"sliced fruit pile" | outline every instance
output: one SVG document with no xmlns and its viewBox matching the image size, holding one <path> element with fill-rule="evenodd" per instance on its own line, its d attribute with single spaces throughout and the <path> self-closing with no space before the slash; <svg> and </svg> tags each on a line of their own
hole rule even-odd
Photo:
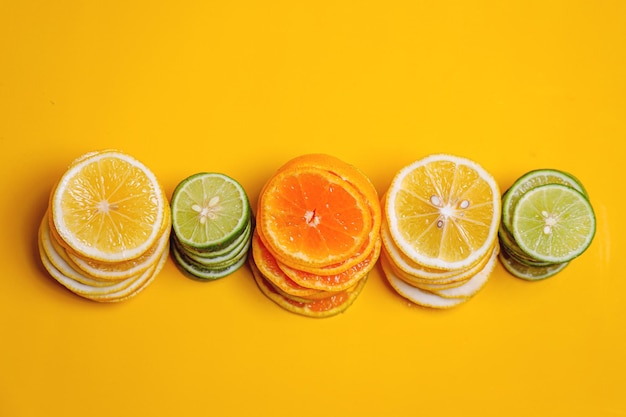
<svg viewBox="0 0 626 417">
<path fill-rule="evenodd" d="M 502 219 L 499 231 L 499 238 L 502 249 L 500 259 L 506 270 L 516 277 L 527 280 L 539 280 L 551 277 L 565 268 L 571 260 L 582 254 L 590 245 L 595 233 L 595 216 L 586 191 L 578 179 L 569 173 L 554 169 L 539 169 L 528 172 L 517 179 L 514 183 L 502 196 Z"/>
<path fill-rule="evenodd" d="M 266 183 L 259 196 L 257 212 L 257 226 L 253 236 L 250 263 L 256 282 L 263 293 L 278 305 L 289 311 L 309 317 L 328 317 L 345 311 L 358 296 L 365 284 L 368 275 L 378 259 L 381 247 L 380 233 L 381 213 L 378 195 L 372 183 L 359 169 L 333 156 L 321 154 L 309 154 L 297 157 L 284 164 Z"/>
<path fill-rule="evenodd" d="M 125 153 L 112 150 L 105 150 L 86 154 L 75 160 L 57 183 L 51 194 L 48 208 L 39 228 L 39 252 L 44 266 L 53 278 L 72 292 L 91 300 L 102 302 L 115 302 L 124 300 L 136 295 L 149 285 L 162 268 L 169 254 L 169 239 L 171 227 L 171 213 L 165 194 L 155 175 L 143 164 Z"/>
<path fill-rule="evenodd" d="M 435 308 L 449 308 L 467 301 L 486 284 L 497 262 L 499 247 L 497 236 L 501 210 L 500 191 L 493 177 L 476 162 L 457 156 L 436 153 L 407 165 L 396 173 L 383 199 L 382 249 L 381 264 L 385 275 L 392 287 L 402 296 L 418 305 Z"/>
<path fill-rule="evenodd" d="M 228 276 L 245 264 L 249 250 L 254 223 L 247 195 L 243 187 L 236 180 L 222 173 L 197 173 L 181 181 L 173 192 L 171 203 L 173 232 L 171 249 L 173 257 L 180 269 L 189 277 L 204 280 L 214 280 Z"/>
</svg>

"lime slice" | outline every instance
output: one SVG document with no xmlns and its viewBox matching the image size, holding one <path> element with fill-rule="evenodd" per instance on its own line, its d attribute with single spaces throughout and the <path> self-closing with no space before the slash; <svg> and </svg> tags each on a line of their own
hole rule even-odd
<svg viewBox="0 0 626 417">
<path fill-rule="evenodd" d="M 171 251 L 178 267 L 189 277 L 203 281 L 212 280 L 216 280 L 228 276 L 236 271 L 245 264 L 247 260 L 247 256 L 244 256 L 239 259 L 232 265 L 219 269 L 207 268 L 192 262 L 180 251 L 176 245 L 172 245 L 172 249 Z"/>
<path fill-rule="evenodd" d="M 191 176 L 182 181 L 176 188 L 173 193 L 171 205 L 172 209 L 172 224 L 175 235 L 180 243 L 191 248 L 201 250 L 218 250 L 232 243 L 242 232 L 248 224 L 250 215 L 250 206 L 245 190 L 237 181 L 221 173 L 199 173 Z"/>
<path fill-rule="evenodd" d="M 595 217 L 593 209 L 587 198 L 578 191 L 571 187 L 559 184 L 548 184 L 535 187 L 522 195 L 515 206 L 511 220 L 512 236 L 522 251 L 535 260 L 541 262 L 561 263 L 569 261 L 583 253 L 589 246 L 595 234 Z"/>
<path fill-rule="evenodd" d="M 223 269 L 237 263 L 241 258 L 246 256 L 251 244 L 250 234 L 248 234 L 248 238 L 245 239 L 229 253 L 222 256 L 213 257 L 199 256 L 186 250 L 176 239 L 173 239 L 173 244 L 187 263 L 191 265 L 195 265 L 202 269 Z"/>
<path fill-rule="evenodd" d="M 200 250 L 185 246 L 177 241 L 186 254 L 204 258 L 214 258 L 225 257 L 232 254 L 238 248 L 244 245 L 251 237 L 254 226 L 252 214 L 245 227 L 241 232 L 231 243 L 216 250 Z"/>
<path fill-rule="evenodd" d="M 501 223 L 499 230 L 499 235 L 500 243 L 502 250 L 507 251 L 510 256 L 514 258 L 519 262 L 526 265 L 535 266 L 547 266 L 553 264 L 550 262 L 542 262 L 535 260 L 529 256 L 519 247 L 510 234 Z"/>
<path fill-rule="evenodd" d="M 500 260 L 505 269 L 515 277 L 529 281 L 536 281 L 551 277 L 555 275 L 565 268 L 568 264 L 568 262 L 552 264 L 545 266 L 531 266 L 521 263 L 505 250 L 502 250 L 499 255 Z"/>
<path fill-rule="evenodd" d="M 502 222 L 507 230 L 511 232 L 511 220 L 514 208 L 522 195 L 535 187 L 547 184 L 561 184 L 569 186 L 577 190 L 587 198 L 587 193 L 582 184 L 576 177 L 571 174 L 564 171 L 553 169 L 538 169 L 530 171 L 518 178 L 510 188 L 503 194 L 502 201 Z"/>
</svg>

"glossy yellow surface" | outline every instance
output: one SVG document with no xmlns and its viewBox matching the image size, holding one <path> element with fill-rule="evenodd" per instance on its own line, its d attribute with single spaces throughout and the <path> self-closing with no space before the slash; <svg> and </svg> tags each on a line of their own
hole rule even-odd
<svg viewBox="0 0 626 417">
<path fill-rule="evenodd" d="M 0 416 L 244 416 L 456 415 L 497 416 L 626 416 L 626 291 L 623 187 L 626 128 L 626 7 L 624 1 L 495 1 L 461 2 L 413 1 L 220 2 L 38 1 L 0 1 L 0 113 L 2 262 L 0 268 Z M 170 194 L 180 180 L 198 171 L 221 171 L 241 181 L 254 203 L 266 178 L 287 159 L 308 152 L 327 152 L 361 167 L 382 194 L 397 169 L 432 152 L 449 152 L 474 159 L 492 173 L 503 190 L 528 169 L 551 167 L 571 171 L 584 182 L 597 213 L 597 234 L 591 248 L 559 275 L 544 282 L 529 283 L 513 278 L 499 265 L 487 286 L 471 302 L 449 311 L 432 311 L 409 305 L 389 288 L 378 264 L 360 297 L 345 314 L 329 319 L 306 319 L 281 310 L 259 292 L 248 267 L 219 282 L 201 283 L 183 277 L 170 259 L 156 281 L 135 299 L 116 305 L 93 304 L 66 291 L 45 273 L 37 255 L 36 232 L 54 182 L 76 156 L 100 148 L 121 148 L 151 167 Z"/>
</svg>

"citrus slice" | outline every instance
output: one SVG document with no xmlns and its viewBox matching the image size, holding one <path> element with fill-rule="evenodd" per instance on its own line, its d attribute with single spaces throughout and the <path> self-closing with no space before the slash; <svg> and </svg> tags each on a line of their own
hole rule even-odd
<svg viewBox="0 0 626 417">
<path fill-rule="evenodd" d="M 92 259 L 105 262 L 117 262 L 130 260 L 139 257 L 155 244 L 163 227 L 167 205 L 163 191 L 156 177 L 146 166 L 129 155 L 116 151 L 102 151 L 81 157 L 72 164 L 59 181 L 51 196 L 51 211 L 54 228 L 64 243 L 79 255 Z"/>
<path fill-rule="evenodd" d="M 107 301 L 111 302 L 116 301 L 120 301 L 138 293 L 146 287 L 161 270 L 167 258 L 168 251 L 163 252 L 158 262 L 142 273 L 138 276 L 104 286 L 95 286 L 86 284 L 80 280 L 75 280 L 67 276 L 56 267 L 45 251 L 42 241 L 40 239 L 40 257 L 45 268 L 53 278 L 70 291 L 85 298 L 102 302 Z"/>
<path fill-rule="evenodd" d="M 415 282 L 444 284 L 458 282 L 471 275 L 481 268 L 487 261 L 487 257 L 482 258 L 473 264 L 462 269 L 450 270 L 441 270 L 424 267 L 418 264 L 413 261 L 397 247 L 390 235 L 386 222 L 384 220 L 381 233 L 384 249 L 399 274 L 403 276 L 406 275 L 410 277 L 410 281 Z"/>
<path fill-rule="evenodd" d="M 300 302 L 284 296 L 275 290 L 259 271 L 254 262 L 250 263 L 255 281 L 263 294 L 268 298 L 285 310 L 307 317 L 320 318 L 335 316 L 345 311 L 356 299 L 362 290 L 367 280 L 363 279 L 352 289 L 334 293 L 322 299 L 309 302 Z"/>
<path fill-rule="evenodd" d="M 248 256 L 243 256 L 235 260 L 235 262 L 224 267 L 216 268 L 207 267 L 195 262 L 187 257 L 185 252 L 181 251 L 176 245 L 171 245 L 171 251 L 177 265 L 188 277 L 203 281 L 210 281 L 220 279 L 232 274 L 245 264 Z"/>
<path fill-rule="evenodd" d="M 269 180 L 260 196 L 257 220 L 257 227 L 261 229 L 261 234 L 267 247 L 280 259 L 291 265 L 301 265 L 321 268 L 343 262 L 359 250 L 368 239 L 372 226 L 372 216 L 367 202 L 361 193 L 337 176 L 319 168 L 300 166 L 280 171 Z"/>
<path fill-rule="evenodd" d="M 140 256 L 131 260 L 112 263 L 113 262 L 102 262 L 78 256 L 71 252 L 67 254 L 73 262 L 80 270 L 93 277 L 111 281 L 124 279 L 138 274 L 146 270 L 156 263 L 162 254 L 168 247 L 171 227 L 167 227 L 162 232 L 156 243 Z M 170 225 L 170 219 L 169 210 L 166 210 L 166 224 Z"/>
<path fill-rule="evenodd" d="M 470 266 L 488 254 L 497 238 L 497 233 L 500 217 L 501 200 L 499 188 L 494 178 L 482 167 L 474 161 L 453 155 L 437 154 L 419 160 L 401 169 L 394 177 L 386 194 L 385 203 L 385 214 L 391 236 L 395 243 L 407 257 L 427 268 L 446 270 L 462 269 Z"/>
<path fill-rule="evenodd" d="M 487 283 L 497 263 L 499 251 L 498 247 L 495 247 L 488 259 L 488 261 L 481 270 L 476 273 L 466 282 L 459 286 L 453 288 L 431 289 L 432 292 L 444 298 L 467 298 L 472 297 L 478 293 Z"/>
<path fill-rule="evenodd" d="M 338 274 L 322 275 L 314 274 L 293 268 L 285 264 L 278 262 L 279 268 L 291 279 L 298 284 L 305 287 L 327 291 L 340 291 L 352 287 L 369 273 L 374 266 L 380 254 L 381 244 L 378 238 L 378 242 L 371 253 L 361 262 Z"/>
<path fill-rule="evenodd" d="M 101 280 L 87 275 L 76 266 L 66 253 L 63 247 L 50 237 L 48 221 L 45 218 L 40 225 L 39 236 L 40 257 L 46 257 L 53 267 L 68 278 L 82 284 L 94 287 L 109 287 L 118 284 L 118 282 L 112 281 Z M 126 281 L 130 285 L 134 276 Z"/>
<path fill-rule="evenodd" d="M 249 222 L 250 210 L 248 199 L 245 190 L 237 181 L 226 175 L 219 173 L 197 173 L 181 181 L 173 192 L 171 204 L 173 230 L 179 242 L 191 248 L 214 251 L 227 246 L 241 234 Z"/>
<path fill-rule="evenodd" d="M 564 269 L 570 262 L 554 263 L 543 266 L 532 266 L 522 263 L 505 250 L 502 250 L 499 255 L 499 259 L 506 270 L 514 276 L 521 279 L 529 281 L 537 281 L 552 277 Z"/>
<path fill-rule="evenodd" d="M 595 233 L 595 217 L 593 209 L 587 198 L 578 191 L 571 187 L 559 184 L 548 184 L 535 187 L 522 195 L 515 206 L 511 222 L 513 236 L 520 249 L 534 259 L 541 262 L 561 263 L 570 261 L 584 252 L 590 245 Z"/>
<path fill-rule="evenodd" d="M 297 297 L 306 298 L 325 295 L 323 291 L 315 289 L 304 287 L 298 284 L 288 277 L 278 265 L 276 260 L 273 255 L 269 252 L 262 242 L 258 235 L 256 229 L 252 237 L 251 254 L 251 260 L 259 270 L 262 275 L 276 287 L 278 287 L 281 291 Z"/>
<path fill-rule="evenodd" d="M 518 178 L 502 196 L 502 222 L 505 228 L 510 232 L 511 230 L 511 220 L 514 208 L 522 195 L 528 191 L 538 186 L 548 184 L 561 184 L 569 186 L 577 190 L 587 198 L 587 193 L 581 182 L 573 175 L 565 171 L 554 169 L 537 169 L 528 172 Z"/>
<path fill-rule="evenodd" d="M 431 292 L 425 291 L 411 285 L 402 280 L 396 275 L 391 267 L 390 261 L 384 255 L 380 258 L 384 274 L 390 284 L 398 294 L 415 304 L 420 306 L 440 309 L 451 308 L 459 305 L 467 301 L 467 298 L 445 298 Z"/>
</svg>

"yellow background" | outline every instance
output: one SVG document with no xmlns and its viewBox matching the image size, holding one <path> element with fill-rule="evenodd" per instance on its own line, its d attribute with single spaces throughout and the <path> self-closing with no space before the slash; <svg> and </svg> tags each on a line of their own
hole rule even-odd
<svg viewBox="0 0 626 417">
<path fill-rule="evenodd" d="M 492 416 L 626 416 L 626 292 L 623 188 L 626 129 L 626 3 L 622 1 L 314 1 L 37 1 L 1 0 L 0 5 L 0 227 L 0 416 L 234 416 L 463 415 Z M 261 186 L 276 168 L 291 157 L 308 152 L 328 152 L 360 167 L 383 193 L 397 169 L 432 152 L 448 152 L 475 159 L 495 176 L 502 190 L 529 169 L 549 167 L 571 171 L 585 183 L 596 211 L 598 226 L 593 246 L 558 276 L 531 284 L 511 277 L 499 264 L 487 287 L 468 303 L 449 311 L 433 311 L 411 306 L 388 287 L 378 264 L 360 297 L 344 315 L 322 320 L 307 319 L 281 310 L 259 292 L 247 267 L 223 280 L 204 284 L 183 277 L 170 259 L 156 281 L 136 298 L 122 304 L 103 305 L 86 301 L 64 290 L 43 271 L 36 249 L 36 230 L 52 186 L 72 160 L 86 151 L 110 147 L 122 149 L 150 166 L 170 194 L 180 179 L 199 171 L 221 171 L 241 181 L 254 204 Z"/>
</svg>

